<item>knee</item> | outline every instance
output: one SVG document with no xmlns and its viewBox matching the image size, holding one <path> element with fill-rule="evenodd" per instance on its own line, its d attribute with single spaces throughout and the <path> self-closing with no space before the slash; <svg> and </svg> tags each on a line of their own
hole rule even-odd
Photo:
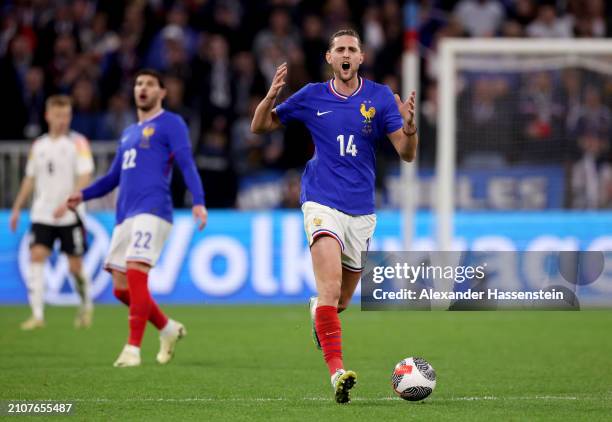
<svg viewBox="0 0 612 422">
<path fill-rule="evenodd" d="M 74 276 L 79 276 L 81 272 L 82 268 L 82 266 L 80 262 L 71 263 L 69 265 L 69 269 L 70 273 Z"/>
<path fill-rule="evenodd" d="M 43 263 L 47 260 L 48 254 L 45 249 L 41 248 L 35 246 L 35 247 L 31 248 L 30 253 L 30 259 L 32 263 Z"/>
<path fill-rule="evenodd" d="M 318 294 L 319 300 L 319 305 L 324 305 L 339 306 L 340 300 L 340 289 L 338 288 L 337 290 L 332 288 L 328 288 L 323 291 L 319 291 L 319 296 Z"/>
</svg>

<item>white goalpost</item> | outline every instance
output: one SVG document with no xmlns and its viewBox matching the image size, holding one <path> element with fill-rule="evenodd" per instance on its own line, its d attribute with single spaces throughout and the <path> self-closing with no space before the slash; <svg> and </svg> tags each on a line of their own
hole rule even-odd
<svg viewBox="0 0 612 422">
<path fill-rule="evenodd" d="M 582 79 L 588 83 L 592 74 L 598 75 L 599 84 L 608 83 L 612 77 L 612 41 L 606 40 L 582 39 L 553 40 L 545 39 L 445 39 L 440 44 L 438 91 L 439 112 L 437 122 L 437 145 L 435 171 L 436 176 L 434 199 L 436 249 L 442 251 L 453 251 L 454 217 L 456 206 L 458 155 L 462 151 L 457 139 L 464 123 L 459 117 L 460 109 L 458 105 L 459 92 L 465 88 L 465 80 L 470 81 L 470 77 L 460 79 L 460 72 L 473 72 L 480 75 L 494 73 L 522 81 L 531 77 L 535 78 L 538 72 L 551 72 L 550 80 L 559 81 L 560 77 L 553 72 L 561 72 L 567 69 L 574 69 L 578 72 L 585 72 Z M 520 103 L 519 94 L 509 91 L 511 99 L 504 104 L 504 112 L 513 113 Z M 517 130 L 509 135 L 512 148 L 519 149 L 519 142 L 524 142 L 523 133 Z M 480 140 L 479 132 L 474 130 L 468 134 L 477 148 Z M 496 143 L 494 133 L 487 142 L 492 144 Z"/>
</svg>

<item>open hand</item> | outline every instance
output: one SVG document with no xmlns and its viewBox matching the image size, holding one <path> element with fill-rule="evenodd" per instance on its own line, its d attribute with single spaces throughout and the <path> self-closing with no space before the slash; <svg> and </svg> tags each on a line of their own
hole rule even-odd
<svg viewBox="0 0 612 422">
<path fill-rule="evenodd" d="M 68 210 L 68 206 L 67 203 L 62 203 L 55 209 L 53 213 L 53 217 L 56 219 L 60 219 L 61 218 L 65 215 Z"/>
<path fill-rule="evenodd" d="M 83 197 L 82 193 L 79 191 L 70 195 L 67 200 L 66 203 L 67 208 L 73 210 L 83 201 Z"/>
<path fill-rule="evenodd" d="M 400 113 L 407 127 L 414 127 L 415 125 L 414 116 L 415 118 L 415 110 L 416 92 L 412 91 L 408 99 L 404 103 L 398 94 L 395 94 L 395 99 Z"/>
<path fill-rule="evenodd" d="M 11 214 L 9 224 L 11 231 L 14 232 L 16 231 L 19 221 L 19 216 L 20 218 L 19 211 L 13 211 Z"/>
<path fill-rule="evenodd" d="M 286 83 L 285 78 L 287 74 L 287 62 L 283 62 L 277 69 L 275 74 L 271 85 L 267 95 L 266 96 L 267 98 L 274 99 L 276 98 L 283 87 Z"/>
<path fill-rule="evenodd" d="M 195 205 L 192 209 L 192 213 L 194 217 L 195 220 L 199 222 L 198 226 L 198 230 L 200 230 L 200 231 L 204 229 L 207 223 L 208 213 L 206 207 L 202 205 Z"/>
</svg>

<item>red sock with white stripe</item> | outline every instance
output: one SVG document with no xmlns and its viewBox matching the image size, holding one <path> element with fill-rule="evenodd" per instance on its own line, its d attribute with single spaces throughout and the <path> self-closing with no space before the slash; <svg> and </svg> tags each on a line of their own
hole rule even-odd
<svg viewBox="0 0 612 422">
<path fill-rule="evenodd" d="M 315 314 L 315 328 L 330 375 L 332 375 L 339 369 L 343 369 L 342 355 L 341 328 L 340 320 L 338 316 L 337 307 L 331 306 L 317 306 Z"/>
<path fill-rule="evenodd" d="M 150 308 L 148 319 L 158 330 L 162 330 L 166 326 L 168 322 L 168 318 L 161 310 L 153 299 L 151 299 Z M 130 297 L 128 289 L 120 289 L 114 288 L 113 292 L 114 292 L 115 297 L 123 303 L 128 306 L 130 305 Z"/>
<path fill-rule="evenodd" d="M 144 272 L 134 269 L 128 269 L 127 274 L 127 278 L 129 289 L 129 297 L 130 301 L 129 310 L 129 335 L 128 344 L 133 346 L 140 347 L 146 326 L 150 311 L 152 299 L 148 290 L 148 274 Z"/>
</svg>

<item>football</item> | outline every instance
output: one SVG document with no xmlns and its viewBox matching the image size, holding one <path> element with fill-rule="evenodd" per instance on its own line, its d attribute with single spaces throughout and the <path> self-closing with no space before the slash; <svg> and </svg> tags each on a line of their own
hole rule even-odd
<svg viewBox="0 0 612 422">
<path fill-rule="evenodd" d="M 418 401 L 424 399 L 430 395 L 436 386 L 436 374 L 434 368 L 424 359 L 417 357 L 409 357 L 400 361 L 395 367 L 393 371 L 391 380 L 393 389 L 401 398 L 410 401 Z"/>
</svg>

